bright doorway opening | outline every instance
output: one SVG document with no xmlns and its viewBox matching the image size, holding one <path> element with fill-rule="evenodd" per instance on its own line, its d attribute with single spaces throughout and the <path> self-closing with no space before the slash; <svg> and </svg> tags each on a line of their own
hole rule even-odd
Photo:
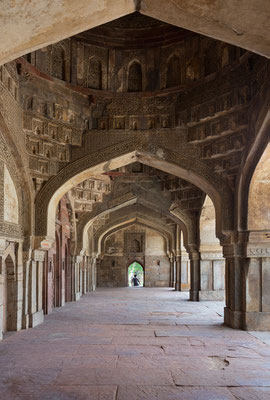
<svg viewBox="0 0 270 400">
<path fill-rule="evenodd" d="M 128 286 L 135 286 L 140 287 L 144 286 L 144 270 L 141 264 L 136 261 L 135 261 L 131 263 L 128 268 Z"/>
</svg>

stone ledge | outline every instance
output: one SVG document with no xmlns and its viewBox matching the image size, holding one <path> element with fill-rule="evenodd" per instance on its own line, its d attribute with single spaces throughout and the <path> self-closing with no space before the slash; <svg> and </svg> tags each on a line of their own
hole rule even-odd
<svg viewBox="0 0 270 400">
<path fill-rule="evenodd" d="M 225 307 L 224 310 L 224 323 L 230 327 L 236 329 L 243 329 L 243 315 L 241 311 L 234 311 L 230 309 L 227 307 Z"/>
<path fill-rule="evenodd" d="M 270 331 L 270 312 L 244 312 L 243 315 L 243 328 L 244 330 L 255 331 Z"/>
<path fill-rule="evenodd" d="M 199 300 L 202 301 L 224 301 L 225 297 L 225 290 L 217 290 L 211 291 L 201 290 L 203 291 L 199 291 Z"/>
<path fill-rule="evenodd" d="M 33 328 L 34 327 L 44 322 L 44 315 L 43 310 L 40 310 L 40 311 L 33 313 L 30 317 L 30 324 L 29 326 Z"/>
</svg>

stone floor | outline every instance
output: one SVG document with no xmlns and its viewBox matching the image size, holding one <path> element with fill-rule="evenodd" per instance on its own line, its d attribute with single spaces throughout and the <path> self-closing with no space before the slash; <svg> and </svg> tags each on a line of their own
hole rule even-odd
<svg viewBox="0 0 270 400">
<path fill-rule="evenodd" d="M 0 345 L 0 399 L 75 400 L 153 400 L 226 400 L 261 400 L 270 399 L 270 347 L 267 343 L 268 336 L 264 333 L 262 338 L 246 332 L 233 330 L 222 326 L 222 312 L 223 304 L 214 302 L 193 303 L 187 300 L 187 293 L 174 292 L 169 289 L 123 288 L 119 289 L 104 289 L 85 296 L 77 303 L 70 303 L 63 308 L 55 310 L 52 315 L 46 317 L 45 323 L 31 330 L 6 334 L 4 340 Z"/>
</svg>

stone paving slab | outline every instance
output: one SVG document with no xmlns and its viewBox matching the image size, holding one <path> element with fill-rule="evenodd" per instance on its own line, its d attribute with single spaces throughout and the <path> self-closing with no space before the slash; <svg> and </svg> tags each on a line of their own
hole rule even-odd
<svg viewBox="0 0 270 400">
<path fill-rule="evenodd" d="M 98 386 L 58 386 L 54 385 L 46 386 L 34 386 L 28 385 L 27 387 L 15 386 L 3 388 L 0 387 L 0 400 L 6 400 L 10 399 L 15 400 L 81 400 L 116 400 L 117 386 L 108 386 L 104 385 Z"/>
<path fill-rule="evenodd" d="M 236 398 L 232 395 L 228 389 L 224 388 L 217 388 L 213 387 L 208 388 L 202 387 L 193 387 L 195 388 L 185 387 L 182 388 L 178 387 L 155 387 L 143 386 L 139 388 L 122 387 L 121 385 L 118 393 L 117 400 L 162 400 L 166 399 L 171 400 L 236 400 Z"/>
<path fill-rule="evenodd" d="M 224 304 L 217 302 L 187 302 L 187 293 L 178 293 L 167 288 L 151 289 L 145 288 L 137 292 L 124 288 L 117 289 L 103 289 L 84 296 L 79 302 L 69 303 L 64 307 L 57 309 L 50 315 L 45 317 L 45 323 L 30 330 L 6 334 L 0 345 L 0 400 L 32 400 L 85 400 L 229 400 L 270 400 L 270 347 L 268 343 L 268 332 L 261 335 L 231 329 L 223 325 L 222 315 Z"/>
</svg>

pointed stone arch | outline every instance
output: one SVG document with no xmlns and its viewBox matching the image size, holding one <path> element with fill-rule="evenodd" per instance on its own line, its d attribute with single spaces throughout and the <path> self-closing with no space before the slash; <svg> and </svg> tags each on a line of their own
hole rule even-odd
<svg viewBox="0 0 270 400">
<path fill-rule="evenodd" d="M 89 58 L 86 67 L 86 87 L 98 90 L 102 90 L 103 88 L 103 68 L 102 63 L 99 57 L 94 56 Z"/>
<path fill-rule="evenodd" d="M 103 252 L 104 248 L 104 244 L 107 237 L 111 234 L 119 230 L 135 224 L 146 227 L 152 229 L 157 232 L 165 239 L 166 243 L 167 251 L 171 251 L 173 246 L 173 238 L 170 232 L 166 230 L 158 224 L 156 224 L 151 221 L 145 216 L 143 217 L 136 216 L 129 218 L 129 221 L 125 218 L 120 221 L 114 221 L 108 226 L 104 226 L 104 229 L 100 229 L 97 233 L 96 231 L 95 249 L 99 254 Z"/>
<path fill-rule="evenodd" d="M 143 74 L 142 65 L 140 61 L 136 59 L 130 62 L 128 67 L 127 80 L 127 91 L 130 92 L 142 92 L 143 90 Z"/>
<path fill-rule="evenodd" d="M 166 69 L 166 83 L 165 88 L 169 88 L 182 85 L 182 78 L 181 73 L 182 75 L 181 66 L 181 60 L 179 55 L 175 53 L 169 57 L 169 58 L 167 62 Z"/>
<path fill-rule="evenodd" d="M 248 203 L 250 183 L 255 170 L 269 142 L 270 118 L 270 113 L 269 109 L 270 105 L 270 95 L 268 90 L 265 97 L 265 101 L 261 105 L 260 111 L 252 127 L 255 137 L 252 143 L 246 151 L 246 155 L 244 159 L 244 164 L 236 186 L 236 216 L 237 214 L 236 223 L 237 229 L 241 231 L 248 229 Z"/>
<path fill-rule="evenodd" d="M 197 186 L 211 197 L 216 209 L 217 219 L 217 234 L 221 236 L 233 228 L 233 204 L 232 193 L 226 181 L 220 177 L 204 164 L 198 161 L 194 164 L 194 160 L 184 154 L 176 153 L 166 149 L 157 149 L 141 140 L 128 140 L 118 144 L 105 148 L 102 153 L 98 152 L 83 157 L 71 163 L 60 171 L 57 176 L 52 177 L 43 187 L 37 196 L 35 204 L 36 208 L 36 236 L 39 236 L 39 242 L 45 239 L 54 240 L 55 209 L 61 197 L 74 186 L 93 175 L 99 173 L 112 170 L 137 161 L 154 167 L 175 175 L 192 183 Z"/>
<path fill-rule="evenodd" d="M 8 331 L 16 331 L 18 327 L 18 289 L 16 271 L 16 262 L 15 258 L 12 254 L 8 253 L 5 258 L 4 262 L 4 266 L 3 299 L 3 332 Z"/>
</svg>

